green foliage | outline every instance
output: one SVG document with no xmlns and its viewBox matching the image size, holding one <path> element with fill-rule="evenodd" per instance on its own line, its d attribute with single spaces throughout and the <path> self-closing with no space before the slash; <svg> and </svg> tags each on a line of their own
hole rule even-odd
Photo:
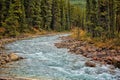
<svg viewBox="0 0 120 80">
<path fill-rule="evenodd" d="M 72 2 L 70 3 L 80 7 L 85 8 L 86 2 L 85 0 L 69 0 Z"/>
<path fill-rule="evenodd" d="M 120 6 L 119 0 L 108 0 L 110 1 L 104 0 L 61 0 L 31 0 L 33 1 L 27 0 L 0 0 L 0 27 L 6 28 L 5 29 L 5 31 L 0 35 L 9 35 L 7 34 L 14 36 L 18 35 L 20 33 L 24 33 L 29 32 L 33 30 L 33 28 L 40 30 L 42 29 L 46 30 L 50 30 L 59 31 L 69 30 L 75 26 L 79 27 L 82 29 L 87 31 L 93 37 L 104 37 L 102 36 L 103 34 L 108 38 L 113 38 L 113 36 L 118 35 L 120 34 L 120 9 L 119 4 Z M 86 4 L 86 8 L 85 6 Z"/>
<path fill-rule="evenodd" d="M 96 33 L 97 32 L 103 32 L 104 30 L 102 27 L 98 26 L 95 28 Z"/>
<path fill-rule="evenodd" d="M 5 29 L 4 35 L 10 35 L 15 36 L 19 33 L 24 33 L 29 32 L 33 30 L 33 28 L 35 28 L 39 30 L 43 29 L 48 30 L 62 31 L 70 29 L 72 23 L 71 22 L 72 20 L 71 15 L 72 17 L 71 5 L 69 0 L 31 0 L 33 1 L 27 0 L 0 0 L 0 27 L 4 27 Z"/>
<path fill-rule="evenodd" d="M 42 13 L 41 11 L 42 21 L 42 28 L 46 30 L 50 30 L 50 26 L 52 18 L 52 13 L 51 15 L 52 11 L 51 13 L 52 5 L 52 0 L 42 0 L 41 3 L 41 7 Z"/>
<path fill-rule="evenodd" d="M 104 0 L 86 0 L 86 26 L 87 26 L 86 28 L 88 32 L 92 34 L 92 37 L 103 37 L 104 34 L 106 37 L 107 38 L 112 38 L 116 35 L 115 34 L 117 30 L 119 33 L 120 28 L 116 25 L 119 25 L 118 21 L 119 21 L 117 14 L 118 15 L 117 13 L 116 15 L 117 11 L 115 10 L 115 6 L 119 5 L 114 3 L 116 2 L 115 1 L 117 0 L 108 0 L 110 1 Z M 120 10 L 118 9 L 117 9 L 118 11 Z"/>
</svg>

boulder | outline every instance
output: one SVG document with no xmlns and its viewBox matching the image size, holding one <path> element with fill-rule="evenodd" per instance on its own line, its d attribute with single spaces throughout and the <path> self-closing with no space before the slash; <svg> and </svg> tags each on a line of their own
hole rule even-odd
<svg viewBox="0 0 120 80">
<path fill-rule="evenodd" d="M 14 53 L 11 53 L 8 55 L 11 61 L 16 61 L 20 59 L 20 57 Z"/>
<path fill-rule="evenodd" d="M 112 60 L 113 65 L 118 68 L 120 68 L 120 56 L 116 57 L 115 56 Z"/>
<path fill-rule="evenodd" d="M 95 63 L 91 61 L 88 61 L 84 64 L 88 67 L 96 67 L 96 64 Z"/>
</svg>

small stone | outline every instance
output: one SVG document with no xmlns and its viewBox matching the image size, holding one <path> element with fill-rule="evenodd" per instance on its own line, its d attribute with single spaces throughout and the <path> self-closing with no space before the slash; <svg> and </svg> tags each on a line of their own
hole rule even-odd
<svg viewBox="0 0 120 80">
<path fill-rule="evenodd" d="M 0 63 L 3 65 L 4 64 L 6 64 L 6 61 L 2 60 Z"/>
<path fill-rule="evenodd" d="M 86 66 L 91 67 L 96 67 L 96 64 L 95 63 L 91 61 L 87 61 L 85 64 Z"/>
<path fill-rule="evenodd" d="M 112 53 L 116 53 L 118 51 L 114 50 L 109 51 Z"/>
</svg>

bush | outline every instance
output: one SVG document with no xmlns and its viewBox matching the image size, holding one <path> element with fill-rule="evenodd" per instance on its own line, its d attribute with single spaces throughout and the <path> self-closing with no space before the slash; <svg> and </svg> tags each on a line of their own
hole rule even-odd
<svg viewBox="0 0 120 80">
<path fill-rule="evenodd" d="M 9 33 L 8 36 L 13 37 L 15 37 L 19 35 L 20 33 L 16 31 L 10 31 L 10 35 Z"/>
<path fill-rule="evenodd" d="M 87 31 L 80 29 L 76 28 L 72 30 L 72 36 L 71 34 L 72 37 L 77 39 L 80 40 L 84 40 L 91 41 L 91 37 L 90 39 L 91 34 L 87 33 Z"/>
</svg>

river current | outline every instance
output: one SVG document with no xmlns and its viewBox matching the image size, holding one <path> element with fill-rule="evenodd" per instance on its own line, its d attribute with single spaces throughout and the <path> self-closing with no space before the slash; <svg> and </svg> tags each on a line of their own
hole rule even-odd
<svg viewBox="0 0 120 80">
<path fill-rule="evenodd" d="M 8 52 L 14 52 L 21 56 L 25 58 L 25 59 L 7 64 L 8 68 L 0 68 L 0 76 L 7 76 L 20 77 L 36 79 L 41 80 L 120 80 L 120 71 L 119 69 L 115 69 L 113 72 L 109 67 L 109 65 L 102 65 L 97 64 L 97 67 L 93 67 L 93 68 L 85 66 L 85 62 L 90 59 L 88 59 L 86 58 L 81 55 L 76 55 L 69 52 L 68 53 L 68 49 L 63 48 L 59 49 L 54 46 L 54 43 L 61 41 L 61 40 L 58 38 L 62 36 L 66 36 L 69 34 L 60 34 L 56 35 L 52 35 L 42 36 L 36 38 L 32 38 L 24 40 L 20 40 L 6 45 L 6 48 Z"/>
</svg>

